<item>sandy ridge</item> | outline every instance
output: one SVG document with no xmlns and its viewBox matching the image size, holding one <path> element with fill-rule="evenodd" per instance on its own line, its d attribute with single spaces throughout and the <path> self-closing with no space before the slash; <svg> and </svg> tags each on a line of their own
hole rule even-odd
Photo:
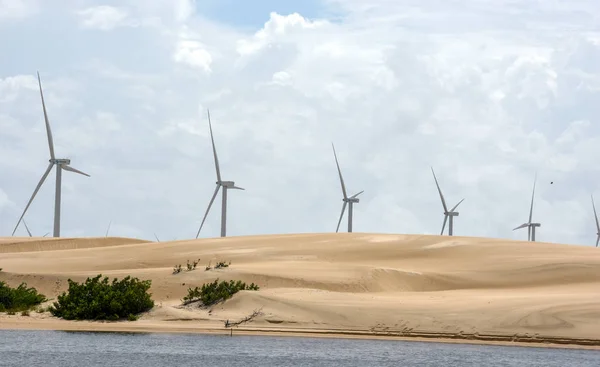
<svg viewBox="0 0 600 367">
<path fill-rule="evenodd" d="M 466 341 L 546 343 L 600 346 L 600 250 L 589 247 L 480 238 L 410 235 L 384 235 L 356 233 L 234 237 L 158 243 L 124 238 L 49 239 L 45 238 L 0 238 L 0 280 L 16 286 L 23 280 L 52 297 L 65 290 L 68 278 L 79 280 L 101 273 L 113 277 L 132 275 L 153 281 L 152 292 L 158 306 L 137 322 L 112 324 L 100 323 L 71 323 L 52 318 L 47 314 L 35 314 L 28 318 L 0 315 L 0 328 L 19 328 L 201 332 L 224 330 L 223 321 L 239 319 L 260 308 L 263 315 L 233 332 L 312 334 L 335 336 L 413 338 L 440 338 Z M 178 306 L 187 289 L 218 278 L 243 280 L 260 284 L 260 292 L 241 292 L 226 302 L 208 310 Z M 199 258 L 201 269 L 172 276 L 172 266 Z M 228 269 L 204 271 L 204 265 L 218 260 L 233 261 Z"/>
</svg>

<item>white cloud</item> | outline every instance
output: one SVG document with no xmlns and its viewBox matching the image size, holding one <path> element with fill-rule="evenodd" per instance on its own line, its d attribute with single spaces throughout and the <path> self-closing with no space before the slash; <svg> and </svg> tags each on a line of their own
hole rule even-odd
<svg viewBox="0 0 600 367">
<path fill-rule="evenodd" d="M 341 195 L 330 144 L 334 140 L 348 189 L 352 192 L 366 190 L 355 210 L 354 231 L 414 233 L 438 233 L 444 217 L 429 166 L 433 166 L 449 203 L 466 198 L 454 227 L 457 234 L 525 239 L 524 233 L 511 230 L 526 219 L 534 174 L 539 173 L 534 220 L 542 222 L 538 240 L 585 244 L 595 241 L 589 193 L 600 191 L 600 171 L 597 166 L 600 143 L 600 125 L 595 120 L 600 113 L 600 33 L 594 20 L 600 13 L 595 0 L 542 2 L 464 1 L 451 5 L 444 1 L 326 0 L 336 19 L 308 19 L 300 14 L 264 14 L 265 25 L 251 30 L 226 26 L 195 12 L 193 1 L 136 1 L 104 4 L 104 11 L 81 14 L 88 25 L 113 32 L 83 32 L 65 23 L 48 22 L 18 30 L 25 60 L 45 60 L 43 79 L 57 147 L 93 176 L 89 180 L 70 176 L 63 181 L 73 189 L 63 195 L 64 234 L 102 235 L 110 218 L 115 219 L 126 234 L 182 238 L 194 236 L 216 180 L 205 112 L 209 107 L 223 176 L 248 190 L 229 194 L 228 228 L 231 235 L 334 230 L 341 205 Z M 13 203 L 24 204 L 44 168 L 47 151 L 35 80 L 0 62 L 0 154 L 12 159 L 0 161 L 0 171 L 11 173 L 0 185 Z M 28 215 L 41 226 L 51 223 L 52 187 L 48 182 Z M 14 208 L 0 213 L 0 233 L 10 232 L 19 212 Z M 218 200 L 201 235 L 219 235 Z M 50 58 L 38 50 L 58 36 L 70 38 Z M 42 8 L 40 15 L 69 16 L 67 5 Z M 99 9 L 87 0 L 81 9 Z"/>
<path fill-rule="evenodd" d="M 38 88 L 37 80 L 33 76 L 29 75 L 16 75 L 1 79 L 0 77 L 0 103 L 12 102 L 16 100 L 21 92 L 24 90 L 37 90 Z"/>
<path fill-rule="evenodd" d="M 31 16 L 37 13 L 38 9 L 38 2 L 35 0 L 0 0 L 0 23 L 4 20 L 17 20 L 26 18 Z"/>
<path fill-rule="evenodd" d="M 203 70 L 210 73 L 211 69 L 212 58 L 209 52 L 205 50 L 203 44 L 197 41 L 188 39 L 182 39 L 177 42 L 175 53 L 173 57 L 175 61 L 185 64 L 194 68 L 198 68 Z"/>
<path fill-rule="evenodd" d="M 123 25 L 127 17 L 127 13 L 123 10 L 112 6 L 101 5 L 78 11 L 76 12 L 81 18 L 81 25 L 86 28 L 97 29 L 107 31 Z"/>
</svg>

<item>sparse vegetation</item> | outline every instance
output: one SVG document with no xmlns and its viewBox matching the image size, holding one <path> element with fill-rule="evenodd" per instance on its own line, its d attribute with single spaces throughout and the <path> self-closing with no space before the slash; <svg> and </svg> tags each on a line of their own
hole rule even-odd
<svg viewBox="0 0 600 367">
<path fill-rule="evenodd" d="M 15 312 L 28 310 L 46 301 L 46 297 L 38 292 L 34 287 L 28 287 L 26 283 L 22 283 L 16 288 L 12 288 L 5 283 L 0 281 L 0 312 L 6 312 L 14 314 Z"/>
<path fill-rule="evenodd" d="M 21 312 L 21 316 L 30 316 L 30 314 L 28 310 L 24 310 Z"/>
<path fill-rule="evenodd" d="M 93 278 L 88 278 L 84 283 L 80 284 L 69 279 L 68 291 L 58 296 L 58 300 L 48 310 L 55 316 L 70 320 L 117 320 L 126 318 L 130 320 L 140 313 L 150 310 L 155 305 L 148 290 L 151 286 L 151 280 L 141 280 L 128 276 L 120 280 L 115 278 L 110 284 L 107 276 L 102 279 L 101 273 Z"/>
<path fill-rule="evenodd" d="M 191 261 L 187 260 L 186 265 L 186 271 L 191 271 L 195 270 L 197 266 L 200 261 L 200 259 L 189 262 Z M 184 269 L 181 264 L 179 264 L 174 266 L 172 274 L 176 274 L 181 273 Z"/>
<path fill-rule="evenodd" d="M 253 283 L 249 285 L 239 280 L 237 281 L 232 280 L 219 282 L 219 278 L 212 282 L 203 284 L 201 288 L 197 287 L 193 288 L 188 288 L 188 295 L 184 297 L 182 301 L 184 305 L 185 305 L 200 301 L 204 306 L 210 306 L 228 299 L 241 290 L 259 290 L 259 286 Z"/>
<path fill-rule="evenodd" d="M 231 265 L 231 261 L 230 261 L 227 263 L 223 261 L 219 261 L 214 267 L 214 269 L 220 269 L 229 267 Z M 213 269 L 213 267 L 211 267 L 211 262 L 209 262 L 209 263 L 205 269 L 205 271 L 208 271 Z"/>
</svg>

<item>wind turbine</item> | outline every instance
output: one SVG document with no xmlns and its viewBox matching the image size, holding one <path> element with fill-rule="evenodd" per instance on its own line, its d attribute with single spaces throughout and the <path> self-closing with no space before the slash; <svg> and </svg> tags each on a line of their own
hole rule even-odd
<svg viewBox="0 0 600 367">
<path fill-rule="evenodd" d="M 227 192 L 229 189 L 246 190 L 243 188 L 235 186 L 235 181 L 223 181 L 221 178 L 220 170 L 212 129 L 209 110 L 207 110 L 210 134 L 215 164 L 217 180 L 216 183 L 216 188 L 204 216 L 196 236 L 197 239 L 213 203 L 221 187 L 223 188 L 222 195 L 221 224 L 221 237 L 226 237 L 226 225 L 227 203 Z"/>
<path fill-rule="evenodd" d="M 12 236 L 15 233 L 27 210 L 47 177 L 54 166 L 57 168 L 56 175 L 55 198 L 53 237 L 60 237 L 60 226 L 61 204 L 61 191 L 62 169 L 76 173 L 89 177 L 89 175 L 70 166 L 71 159 L 62 158 L 55 158 L 53 139 L 45 105 L 40 76 L 38 71 L 37 75 L 44 116 L 50 155 L 49 164 L 46 170 L 34 191 L 13 231 Z"/>
<path fill-rule="evenodd" d="M 339 218 L 336 230 L 336 234 L 338 232 L 347 204 L 348 206 L 348 232 L 352 232 L 353 210 L 353 204 L 359 203 L 359 195 L 364 192 L 364 190 L 357 193 L 350 197 L 347 196 L 346 188 L 345 185 L 337 157 L 334 145 L 332 144 L 333 151 L 340 180 L 343 196 L 343 204 L 340 217 Z"/>
<path fill-rule="evenodd" d="M 596 210 L 594 202 L 593 194 L 591 198 L 592 200 L 592 202 L 595 219 L 596 223 L 597 231 L 597 236 L 596 247 L 598 247 L 600 242 L 600 224 Z"/>
<path fill-rule="evenodd" d="M 24 219 L 23 218 L 23 222 L 27 232 L 29 236 L 29 237 L 33 237 L 31 232 L 28 227 Z M 47 233 L 42 236 L 42 237 L 46 237 L 49 233 Z"/>
<path fill-rule="evenodd" d="M 539 223 L 534 223 L 532 222 L 532 218 L 534 199 L 537 176 L 537 173 L 534 180 L 530 210 L 528 222 L 524 223 L 521 225 L 513 229 L 513 231 L 519 229 L 527 227 L 528 229 L 528 241 L 532 241 L 535 242 L 535 229 L 536 227 L 540 227 L 542 225 Z"/>
<path fill-rule="evenodd" d="M 459 212 L 455 211 L 460 204 L 466 199 L 460 200 L 449 212 L 446 203 L 433 168 L 431 168 L 440 198 L 443 206 L 444 212 L 444 219 L 443 224 L 440 235 L 443 235 L 446 224 L 449 218 L 449 222 L 448 235 L 453 237 L 453 218 L 459 216 Z"/>
</svg>

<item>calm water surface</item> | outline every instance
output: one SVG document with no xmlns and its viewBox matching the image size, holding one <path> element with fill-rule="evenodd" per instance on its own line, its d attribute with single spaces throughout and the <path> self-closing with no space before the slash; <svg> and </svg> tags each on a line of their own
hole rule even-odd
<svg viewBox="0 0 600 367">
<path fill-rule="evenodd" d="M 222 336 L 179 334 L 144 334 L 35 331 L 0 331 L 0 366 L 90 367 L 97 366 L 115 367 L 188 366 L 245 366 L 320 366 L 379 366 L 481 366 L 600 367 L 600 352 L 591 350 L 509 347 L 394 341 L 245 336 Z"/>
</svg>

